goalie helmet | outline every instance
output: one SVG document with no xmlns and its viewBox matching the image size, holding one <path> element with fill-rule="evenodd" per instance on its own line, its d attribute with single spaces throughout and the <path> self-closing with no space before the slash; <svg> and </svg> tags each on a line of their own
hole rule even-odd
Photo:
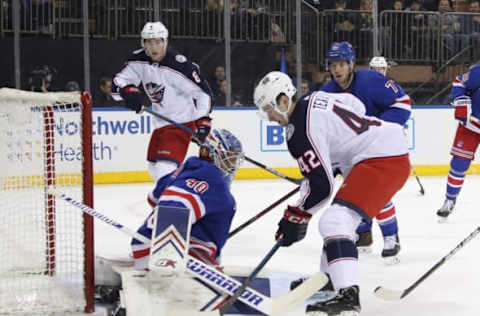
<svg viewBox="0 0 480 316">
<path fill-rule="evenodd" d="M 200 153 L 200 157 L 213 163 L 224 175 L 228 184 L 232 181 L 244 158 L 243 148 L 241 143 L 230 131 L 223 129 L 213 129 L 209 135 L 205 146 L 202 146 Z"/>
<path fill-rule="evenodd" d="M 329 49 L 327 53 L 326 60 L 326 69 L 328 72 L 330 63 L 334 61 L 341 61 L 343 60 L 349 63 L 351 69 L 353 69 L 355 63 L 356 57 L 354 49 L 352 45 L 348 42 L 334 42 Z"/>
<path fill-rule="evenodd" d="M 147 39 L 161 39 L 167 42 L 168 38 L 168 30 L 164 25 L 163 23 L 159 22 L 147 22 L 144 26 L 141 32 L 141 44 L 143 48 L 144 46 L 144 41 Z"/>
<path fill-rule="evenodd" d="M 265 108 L 269 106 L 274 110 L 283 115 L 288 121 L 287 116 L 292 104 L 292 99 L 297 91 L 288 75 L 282 72 L 276 71 L 272 71 L 262 78 L 256 87 L 254 93 L 254 103 L 259 109 L 260 116 L 267 117 L 265 110 Z M 277 100 L 278 96 L 283 93 L 288 97 L 289 101 L 287 109 L 285 111 L 281 111 L 278 107 Z"/>
<path fill-rule="evenodd" d="M 386 60 L 383 56 L 376 56 L 372 58 L 369 64 L 369 68 L 372 70 L 373 70 L 377 71 L 381 73 L 385 76 L 387 72 L 388 66 L 388 64 Z"/>
</svg>

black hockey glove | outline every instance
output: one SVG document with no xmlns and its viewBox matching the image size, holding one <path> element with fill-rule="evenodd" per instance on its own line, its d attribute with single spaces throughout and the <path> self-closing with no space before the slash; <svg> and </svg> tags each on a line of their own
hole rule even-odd
<svg viewBox="0 0 480 316">
<path fill-rule="evenodd" d="M 204 143 L 211 129 L 211 118 L 206 116 L 195 121 L 196 131 L 196 138 L 202 143 Z"/>
<path fill-rule="evenodd" d="M 142 96 L 140 90 L 134 85 L 128 85 L 120 89 L 120 95 L 124 100 L 126 102 L 126 106 L 137 113 L 140 113 L 142 110 Z"/>
<path fill-rule="evenodd" d="M 308 223 L 312 216 L 312 215 L 304 211 L 297 207 L 288 206 L 284 213 L 283 217 L 280 221 L 278 225 L 279 227 L 277 231 L 275 236 L 276 240 L 280 239 L 283 235 L 283 240 L 282 245 L 287 247 L 298 241 L 302 240 L 305 236 L 307 231 Z"/>
</svg>

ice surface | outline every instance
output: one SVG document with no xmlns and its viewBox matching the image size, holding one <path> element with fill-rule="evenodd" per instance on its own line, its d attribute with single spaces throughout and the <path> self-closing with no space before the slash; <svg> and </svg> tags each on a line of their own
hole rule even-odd
<svg viewBox="0 0 480 316">
<path fill-rule="evenodd" d="M 398 302 L 384 302 L 373 296 L 373 290 L 379 285 L 394 289 L 404 289 L 415 281 L 480 225 L 480 208 L 476 203 L 480 202 L 480 176 L 467 176 L 454 212 L 446 223 L 439 224 L 435 213 L 444 201 L 446 177 L 420 177 L 427 194 L 421 197 L 416 179 L 411 177 L 405 186 L 393 199 L 397 212 L 402 250 L 400 264 L 386 267 L 380 255 L 383 243 L 380 231 L 376 222 L 373 229 L 373 253 L 360 256 L 360 266 L 362 315 L 375 316 L 403 316 L 407 315 L 436 316 L 479 316 L 480 303 L 477 299 L 480 292 L 480 279 L 478 269 L 480 254 L 480 238 L 475 238 L 436 271 L 406 298 Z M 274 243 L 274 233 L 287 201 L 231 238 L 223 250 L 222 264 L 255 267 Z M 151 188 L 152 184 L 131 184 L 127 185 L 105 185 L 95 186 L 95 208 L 130 228 L 135 229 L 141 224 L 150 211 L 146 201 L 146 195 Z M 234 181 L 232 188 L 238 205 L 232 229 L 246 221 L 294 188 L 294 184 L 281 180 Z M 307 274 L 315 273 L 319 267 L 322 242 L 317 227 L 319 213 L 311 221 L 306 239 L 288 248 L 281 248 L 266 266 L 268 270 Z M 130 250 L 129 244 L 130 238 L 103 223 L 95 221 L 96 253 L 106 257 L 128 257 Z M 294 315 L 304 315 L 300 307 Z M 290 201 L 295 201 L 298 197 L 297 193 Z"/>
</svg>

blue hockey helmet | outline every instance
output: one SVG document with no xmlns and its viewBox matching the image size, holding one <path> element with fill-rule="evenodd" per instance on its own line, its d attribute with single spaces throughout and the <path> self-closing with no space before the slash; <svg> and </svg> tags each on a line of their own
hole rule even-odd
<svg viewBox="0 0 480 316">
<path fill-rule="evenodd" d="M 339 61 L 343 60 L 348 62 L 353 70 L 353 68 L 356 59 L 354 47 L 348 42 L 334 42 L 329 49 L 327 53 L 326 60 L 326 68 L 328 72 L 330 62 Z"/>
<path fill-rule="evenodd" d="M 238 170 L 244 158 L 243 148 L 241 143 L 237 137 L 227 130 L 223 129 L 213 129 L 208 137 L 207 146 L 209 150 L 208 158 L 216 167 L 220 169 L 225 176 L 227 181 L 230 182 L 233 178 Z"/>
</svg>

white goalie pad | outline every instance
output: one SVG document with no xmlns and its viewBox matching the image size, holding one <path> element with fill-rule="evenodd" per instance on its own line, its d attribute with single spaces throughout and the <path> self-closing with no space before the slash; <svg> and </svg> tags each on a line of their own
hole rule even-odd
<svg viewBox="0 0 480 316">
<path fill-rule="evenodd" d="M 149 270 L 161 275 L 168 276 L 174 273 L 178 273 L 183 271 L 185 266 L 185 259 L 188 253 L 188 245 L 190 241 L 191 219 L 191 214 L 190 210 L 186 208 L 158 206 L 155 209 L 153 233 L 150 250 Z"/>
</svg>

